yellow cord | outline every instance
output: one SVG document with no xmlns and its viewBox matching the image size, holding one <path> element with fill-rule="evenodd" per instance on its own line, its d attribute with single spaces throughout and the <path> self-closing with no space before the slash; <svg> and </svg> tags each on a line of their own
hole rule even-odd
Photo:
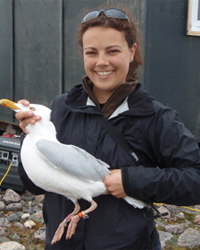
<svg viewBox="0 0 200 250">
<path fill-rule="evenodd" d="M 199 209 L 189 208 L 191 207 L 181 206 L 184 208 L 198 212 L 200 212 L 200 210 Z"/>
<path fill-rule="evenodd" d="M 6 172 L 0 182 L 0 187 L 2 183 L 6 177 L 8 173 L 9 172 L 12 165 L 12 162 L 11 162 Z"/>
<path fill-rule="evenodd" d="M 195 209 L 190 207 L 184 206 L 180 206 L 183 208 L 191 210 L 198 212 L 200 212 L 200 210 L 199 209 Z M 165 205 L 165 203 L 154 203 L 154 205 L 159 205 L 157 206 L 161 205 Z"/>
</svg>

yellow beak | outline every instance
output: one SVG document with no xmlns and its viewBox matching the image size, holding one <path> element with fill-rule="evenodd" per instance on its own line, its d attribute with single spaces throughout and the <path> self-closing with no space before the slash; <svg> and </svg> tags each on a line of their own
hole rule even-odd
<svg viewBox="0 0 200 250">
<path fill-rule="evenodd" d="M 14 111 L 18 110 L 22 110 L 20 108 L 16 106 L 16 103 L 11 101 L 7 99 L 2 99 L 1 98 L 0 103 L 2 106 L 7 107 L 14 110 Z"/>
</svg>

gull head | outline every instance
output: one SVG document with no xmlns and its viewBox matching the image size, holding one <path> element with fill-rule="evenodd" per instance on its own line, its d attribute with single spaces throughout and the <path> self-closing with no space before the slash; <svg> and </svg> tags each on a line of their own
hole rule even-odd
<svg viewBox="0 0 200 250">
<path fill-rule="evenodd" d="M 27 111 L 31 111 L 37 116 L 41 116 L 42 118 L 43 119 L 50 120 L 51 114 L 51 109 L 50 109 L 45 106 L 37 104 L 30 104 L 29 106 L 25 106 L 20 103 L 16 103 L 7 99 L 1 99 L 0 102 L 1 105 L 5 107 L 9 108 L 16 112 Z"/>
</svg>

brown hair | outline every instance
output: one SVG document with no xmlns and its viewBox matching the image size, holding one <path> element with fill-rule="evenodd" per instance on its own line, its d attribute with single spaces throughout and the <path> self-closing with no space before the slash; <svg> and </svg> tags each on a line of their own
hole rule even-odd
<svg viewBox="0 0 200 250">
<path fill-rule="evenodd" d="M 136 27 L 132 21 L 128 22 L 127 20 L 123 20 L 114 18 L 106 17 L 102 12 L 98 17 L 92 20 L 83 23 L 79 29 L 78 36 L 78 42 L 82 50 L 83 48 L 83 40 L 82 42 L 83 35 L 86 31 L 88 29 L 91 27 L 99 26 L 104 27 L 110 27 L 122 32 L 123 32 L 129 48 L 131 48 L 135 42 L 137 44 L 137 48 L 135 54 L 133 62 L 131 62 L 129 67 L 129 71 L 127 75 L 127 78 L 132 78 L 130 79 L 135 80 L 138 78 L 136 69 L 141 65 L 142 65 L 142 58 L 139 47 Z"/>
</svg>

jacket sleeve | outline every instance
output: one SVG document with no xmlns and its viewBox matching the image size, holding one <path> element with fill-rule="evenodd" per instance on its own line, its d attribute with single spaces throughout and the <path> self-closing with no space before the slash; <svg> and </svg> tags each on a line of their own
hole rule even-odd
<svg viewBox="0 0 200 250">
<path fill-rule="evenodd" d="M 127 195 L 149 202 L 160 202 L 177 205 L 191 205 L 200 204 L 200 151 L 197 142 L 193 136 L 180 120 L 174 110 L 170 109 L 164 109 L 158 116 L 153 126 L 150 127 L 151 131 L 154 131 L 148 139 L 153 149 L 157 164 L 158 164 L 158 168 L 146 168 L 145 166 L 129 167 L 129 166 L 122 168 L 122 179 L 125 191 Z"/>
<path fill-rule="evenodd" d="M 22 164 L 20 156 L 19 157 L 19 164 L 18 169 L 19 175 L 21 179 L 22 182 L 27 190 L 36 195 L 43 194 L 45 191 L 37 186 L 30 180 L 25 171 Z M 21 146 L 23 143 L 23 141 L 25 137 L 25 135 L 23 132 L 21 135 Z"/>
</svg>

